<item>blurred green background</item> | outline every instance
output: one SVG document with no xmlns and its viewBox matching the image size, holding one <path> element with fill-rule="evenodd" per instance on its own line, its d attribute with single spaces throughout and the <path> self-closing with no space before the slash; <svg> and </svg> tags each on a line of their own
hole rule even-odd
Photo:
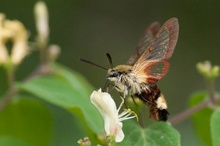
<svg viewBox="0 0 220 146">
<path fill-rule="evenodd" d="M 80 57 L 90 60 L 106 67 L 109 67 L 105 55 L 106 51 L 112 55 L 114 65 L 125 63 L 133 51 L 140 37 L 148 25 L 155 21 L 159 21 L 162 24 L 171 17 L 178 17 L 180 26 L 179 39 L 174 53 L 170 61 L 171 65 L 169 73 L 162 79 L 158 83 L 166 98 L 169 106 L 170 117 L 186 109 L 187 109 L 189 97 L 194 91 L 206 89 L 203 79 L 197 72 L 195 66 L 199 61 L 209 60 L 214 64 L 220 65 L 219 57 L 220 53 L 220 1 L 210 1 L 206 0 L 202 1 L 196 0 L 193 1 L 189 0 L 184 1 L 168 0 L 155 0 L 127 1 L 123 0 L 119 1 L 114 0 L 110 1 L 91 1 L 69 0 L 45 0 L 49 10 L 50 39 L 50 43 L 61 45 L 62 51 L 58 61 L 72 69 L 77 71 L 85 76 L 96 89 L 102 86 L 105 82 L 105 72 L 85 64 L 79 61 Z M 17 19 L 24 23 L 25 27 L 30 31 L 30 39 L 33 40 L 36 35 L 35 24 L 33 12 L 33 8 L 36 0 L 0 0 L 0 12 L 5 13 L 8 19 Z M 182 145 L 201 145 L 193 130 L 190 118 L 174 126 L 181 134 Z M 32 71 L 33 65 L 31 64 L 36 64 L 37 60 L 36 54 L 29 56 L 33 58 L 33 62 L 24 62 L 17 77 L 19 78 L 26 75 L 22 72 Z M 76 132 L 64 127 L 60 128 L 67 133 L 72 134 Z M 68 114 L 61 110 L 57 110 L 60 112 L 53 114 L 68 116 Z M 4 93 L 4 87 L 0 91 Z M 219 80 L 217 80 L 217 85 L 219 85 Z M 58 119 L 61 118 L 54 116 Z"/>
</svg>

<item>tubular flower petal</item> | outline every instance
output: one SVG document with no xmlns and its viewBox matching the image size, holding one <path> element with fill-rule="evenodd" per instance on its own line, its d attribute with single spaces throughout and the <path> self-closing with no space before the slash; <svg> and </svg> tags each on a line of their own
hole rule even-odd
<svg viewBox="0 0 220 146">
<path fill-rule="evenodd" d="M 0 54 L 1 52 L 0 59 L 0 64 L 3 63 L 11 62 L 14 64 L 19 64 L 22 60 L 28 53 L 29 52 L 28 47 L 28 35 L 26 30 L 23 24 L 20 22 L 16 20 L 6 20 L 3 14 L 0 14 Z M 6 44 L 8 41 L 12 41 L 13 45 L 12 44 L 12 49 L 11 56 L 9 57 L 7 49 Z"/>
<path fill-rule="evenodd" d="M 13 42 L 13 44 L 11 56 L 11 60 L 13 64 L 19 64 L 22 60 L 28 53 L 28 44 L 27 39 L 28 41 L 28 35 L 26 30 L 25 29 L 25 28 L 21 22 L 15 20 L 13 21 L 6 21 L 5 24 L 7 27 L 4 28 L 7 29 L 8 29 L 9 33 L 11 30 L 11 36 L 10 36 Z"/>
<path fill-rule="evenodd" d="M 106 92 L 102 92 L 100 88 L 98 91 L 93 91 L 93 92 L 90 97 L 91 102 L 92 102 L 99 111 L 102 116 L 104 120 L 104 128 L 107 135 L 108 136 L 112 136 L 115 138 L 115 142 L 121 142 L 124 138 L 124 133 L 122 130 L 123 125 L 122 121 L 136 117 L 134 116 L 129 116 L 132 114 L 129 110 L 123 111 L 120 115 L 119 113 L 121 106 L 122 108 L 123 101 L 120 105 L 118 109 L 117 108 L 115 103 L 110 94 Z"/>
</svg>

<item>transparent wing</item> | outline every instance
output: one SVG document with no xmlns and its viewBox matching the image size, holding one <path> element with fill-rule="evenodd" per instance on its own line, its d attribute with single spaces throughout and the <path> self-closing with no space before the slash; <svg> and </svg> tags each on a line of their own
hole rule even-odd
<svg viewBox="0 0 220 146">
<path fill-rule="evenodd" d="M 145 51 L 142 55 L 138 61 L 150 60 L 169 59 L 172 55 L 178 39 L 179 27 L 177 18 L 171 18 L 163 25 L 158 33 L 155 37 L 152 42 Z"/>
<path fill-rule="evenodd" d="M 160 24 L 157 22 L 155 22 L 151 24 L 146 30 L 144 34 L 139 41 L 137 46 L 136 47 L 134 52 L 130 58 L 129 59 L 127 63 L 130 65 L 134 65 L 134 64 L 143 53 L 152 41 L 155 36 L 158 32 L 160 27 Z"/>
<path fill-rule="evenodd" d="M 147 82 L 150 83 L 154 83 L 156 82 L 164 76 L 165 76 L 167 72 L 169 69 L 169 64 L 166 60 L 162 60 L 160 61 L 155 61 L 149 62 L 147 66 L 144 71 L 144 72 L 147 76 Z"/>
<path fill-rule="evenodd" d="M 148 82 L 155 82 L 164 76 L 167 72 L 169 68 L 169 64 L 167 60 L 168 59 L 172 56 L 175 47 L 177 42 L 178 38 L 179 27 L 177 18 L 171 18 L 162 26 L 158 33 L 152 41 L 151 43 L 138 60 L 134 65 L 132 69 L 137 75 L 141 74 L 143 78 L 143 74 L 147 81 Z"/>
</svg>

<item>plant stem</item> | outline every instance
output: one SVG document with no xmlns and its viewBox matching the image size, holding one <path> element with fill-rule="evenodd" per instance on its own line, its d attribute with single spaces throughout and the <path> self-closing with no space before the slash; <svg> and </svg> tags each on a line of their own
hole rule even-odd
<svg viewBox="0 0 220 146">
<path fill-rule="evenodd" d="M 169 122 L 173 125 L 174 125 L 182 121 L 190 116 L 195 113 L 199 111 L 208 106 L 209 106 L 210 103 L 216 103 L 220 102 L 220 97 L 219 97 L 212 99 L 209 96 L 208 100 L 206 100 L 197 105 L 178 114 L 169 120 Z"/>
<path fill-rule="evenodd" d="M 40 37 L 38 35 L 37 45 L 38 43 L 38 48 L 40 52 L 40 58 L 41 64 L 47 64 L 48 62 L 48 49 L 47 44 L 48 46 L 48 40 L 45 38 L 42 42 L 42 38 L 38 38 Z"/>
<path fill-rule="evenodd" d="M 216 97 L 215 85 L 214 83 L 215 79 L 205 76 L 204 75 L 204 79 L 206 83 L 206 87 L 209 95 L 206 101 L 204 101 L 193 107 L 175 116 L 171 119 L 168 121 L 172 124 L 176 124 L 192 115 L 193 114 L 197 112 L 210 105 L 211 106 L 215 108 L 216 103 L 220 102 L 220 97 Z"/>
<path fill-rule="evenodd" d="M 15 80 L 15 76 L 14 72 L 15 70 L 15 66 L 13 64 L 9 63 L 5 65 L 5 67 L 7 74 L 8 84 L 8 88 L 11 88 L 13 85 Z"/>
<path fill-rule="evenodd" d="M 3 99 L 0 104 L 0 112 L 3 111 L 3 110 L 9 102 L 13 96 L 17 93 L 17 90 L 14 86 L 10 88 L 10 89 L 3 98 Z"/>
<path fill-rule="evenodd" d="M 214 104 L 215 92 L 215 86 L 214 81 L 215 80 L 206 78 L 206 80 L 205 78 L 206 84 L 207 88 L 206 86 L 208 93 L 209 91 L 209 97 L 211 100 L 211 102 L 212 100 Z"/>
<path fill-rule="evenodd" d="M 15 86 L 16 85 L 11 85 L 13 86 L 10 86 L 9 90 L 5 95 L 1 101 L 0 104 L 0 112 L 3 111 L 3 110 L 8 104 L 13 96 L 18 93 L 18 91 Z M 52 72 L 51 68 L 49 67 L 51 66 L 40 65 L 40 66 L 35 69 L 37 70 L 34 70 L 26 79 L 25 78 L 23 82 L 25 82 L 39 75 L 48 74 Z"/>
</svg>

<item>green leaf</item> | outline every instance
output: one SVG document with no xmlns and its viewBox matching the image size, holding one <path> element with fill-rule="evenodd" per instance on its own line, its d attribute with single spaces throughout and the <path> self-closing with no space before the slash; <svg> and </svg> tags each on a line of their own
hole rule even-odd
<svg viewBox="0 0 220 146">
<path fill-rule="evenodd" d="M 0 145 L 3 146 L 31 146 L 18 139 L 12 138 L 14 137 L 6 136 L 0 136 Z"/>
<path fill-rule="evenodd" d="M 11 142 L 12 144 L 14 140 L 14 139 L 18 139 L 23 142 L 24 142 L 33 146 L 46 145 L 50 143 L 52 136 L 52 120 L 51 115 L 45 105 L 29 96 L 27 97 L 23 96 L 19 96 L 14 98 L 10 103 L 0 114 L 0 137 L 5 136 L 10 136 L 12 141 Z M 1 142 L 7 142 L 9 143 L 10 139 L 0 139 L 3 141 L 0 141 Z"/>
<path fill-rule="evenodd" d="M 156 122 L 148 127 L 144 129 L 140 127 L 136 124 L 132 122 L 128 123 L 126 123 L 123 128 L 124 128 L 125 138 L 122 142 L 117 145 L 122 146 L 128 145 L 131 146 L 180 146 L 180 135 L 169 123 L 163 122 Z"/>
<path fill-rule="evenodd" d="M 97 133 L 100 133 L 103 122 L 99 113 L 91 103 L 90 100 L 90 95 L 92 92 L 92 87 L 81 75 L 77 73 L 64 68 L 65 67 L 57 66 L 54 67 L 55 73 L 54 75 L 43 76 L 37 77 L 25 83 L 23 83 L 17 84 L 17 87 L 43 99 L 53 104 L 64 108 L 77 115 L 82 117 L 83 118 L 87 121 L 87 125 L 90 126 L 91 129 Z M 82 111 L 83 115 L 78 112 L 78 108 Z"/>
<path fill-rule="evenodd" d="M 218 110 L 216 111 L 212 114 L 211 121 L 211 129 L 212 145 L 215 146 L 220 146 L 220 137 L 219 139 L 220 135 L 220 111 Z"/>
<path fill-rule="evenodd" d="M 88 130 L 89 129 L 86 125 L 88 124 L 83 120 L 76 116 L 75 116 L 67 110 L 63 108 L 58 106 L 54 106 L 50 104 L 48 104 L 48 108 L 49 108 L 53 116 L 53 138 L 51 141 L 50 146 L 70 146 L 77 145 L 77 141 L 82 138 L 86 136 L 90 136 L 89 137 L 92 142 L 96 141 L 97 137 L 95 137 L 95 135 L 93 131 L 92 130 L 90 134 Z M 94 134 L 94 138 L 92 137 Z"/>
<path fill-rule="evenodd" d="M 195 129 L 196 133 L 201 141 L 206 145 L 212 145 L 210 133 L 210 119 L 213 112 L 213 110 L 212 109 L 207 107 L 192 115 L 192 119 Z M 207 93 L 205 92 L 197 92 L 199 93 L 195 93 L 190 99 L 190 103 L 189 101 L 190 107 L 192 107 L 202 102 L 206 99 L 207 95 Z"/>
</svg>

